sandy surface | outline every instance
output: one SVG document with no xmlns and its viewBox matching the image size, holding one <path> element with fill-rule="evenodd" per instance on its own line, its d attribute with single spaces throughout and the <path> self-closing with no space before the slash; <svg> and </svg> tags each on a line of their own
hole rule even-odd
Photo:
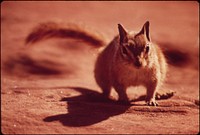
<svg viewBox="0 0 200 135">
<path fill-rule="evenodd" d="M 1 5 L 1 131 L 5 134 L 40 134 L 44 133 L 63 134 L 71 133 L 75 134 L 102 133 L 121 133 L 144 134 L 148 133 L 157 134 L 197 134 L 199 131 L 199 10 L 199 4 L 196 2 L 3 2 Z M 147 19 L 151 24 L 150 29 L 152 40 L 160 45 L 163 49 L 170 65 L 165 84 L 160 88 L 163 90 L 172 90 L 176 92 L 175 96 L 166 100 L 158 100 L 159 107 L 150 107 L 146 106 L 144 101 L 135 102 L 130 106 L 120 105 L 113 102 L 103 101 L 100 96 L 101 91 L 95 82 L 93 75 L 93 69 L 95 60 L 98 53 L 97 49 L 94 49 L 83 42 L 70 39 L 52 39 L 43 41 L 31 46 L 25 46 L 24 42 L 27 35 L 38 23 L 48 21 L 71 22 L 84 24 L 93 28 L 97 31 L 105 35 L 107 41 L 112 40 L 113 36 L 117 34 L 117 24 L 121 23 L 128 29 L 138 31 Z M 142 86 L 128 89 L 129 98 L 136 99 L 145 94 L 145 90 Z M 114 91 L 112 93 L 113 98 L 118 97 Z"/>
</svg>

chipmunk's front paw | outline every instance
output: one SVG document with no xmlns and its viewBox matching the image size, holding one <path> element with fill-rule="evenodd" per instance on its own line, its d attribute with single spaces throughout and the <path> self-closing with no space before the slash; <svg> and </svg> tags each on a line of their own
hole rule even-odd
<svg viewBox="0 0 200 135">
<path fill-rule="evenodd" d="M 158 103 L 154 100 L 149 100 L 151 101 L 146 101 L 146 104 L 149 106 L 158 106 Z"/>
</svg>

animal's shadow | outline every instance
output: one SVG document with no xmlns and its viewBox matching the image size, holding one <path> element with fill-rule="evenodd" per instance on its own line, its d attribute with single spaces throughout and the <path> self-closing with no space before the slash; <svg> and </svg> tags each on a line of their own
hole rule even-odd
<svg viewBox="0 0 200 135">
<path fill-rule="evenodd" d="M 67 109 L 68 113 L 64 114 L 52 115 L 54 116 L 49 116 L 43 119 L 46 122 L 60 121 L 64 126 L 69 126 L 76 127 L 92 125 L 96 123 L 98 123 L 107 119 L 110 117 L 122 114 L 123 113 L 131 106 L 129 105 L 121 105 L 119 104 L 115 101 L 108 99 L 103 98 L 101 93 L 95 91 L 90 89 L 78 87 L 68 87 L 70 88 L 80 92 L 82 94 L 81 95 L 73 97 L 65 98 L 61 99 L 61 101 L 67 101 Z"/>
<path fill-rule="evenodd" d="M 106 98 L 103 97 L 102 94 L 94 90 L 89 89 L 80 87 L 64 87 L 70 89 L 68 88 L 73 89 L 81 93 L 82 94 L 74 97 L 72 97 L 62 98 L 61 101 L 67 101 L 67 109 L 68 113 L 64 114 L 60 114 L 51 116 L 49 116 L 43 119 L 45 122 L 60 121 L 63 125 L 76 127 L 92 125 L 96 123 L 98 123 L 107 119 L 110 117 L 122 114 L 126 112 L 131 106 L 137 106 L 137 104 L 131 103 L 134 102 L 141 101 L 145 100 L 145 95 L 143 95 L 137 98 L 132 100 L 130 105 L 125 104 L 121 104 L 120 102 Z M 171 97 L 174 93 L 172 91 L 171 93 L 165 94 L 161 94 L 157 93 L 156 95 L 156 99 L 159 100 L 167 99 Z M 140 104 L 140 106 L 144 105 L 146 104 Z"/>
</svg>

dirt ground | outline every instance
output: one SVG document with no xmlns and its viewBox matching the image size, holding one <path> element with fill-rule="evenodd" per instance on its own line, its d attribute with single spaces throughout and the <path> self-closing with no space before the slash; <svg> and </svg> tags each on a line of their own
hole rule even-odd
<svg viewBox="0 0 200 135">
<path fill-rule="evenodd" d="M 195 2 L 104 2 L 97 1 L 92 2 L 2 2 L 1 5 L 1 132 L 5 134 L 86 134 L 94 133 L 99 134 L 195 134 L 199 133 L 199 3 Z M 25 46 L 25 39 L 28 34 L 38 23 L 51 21 L 58 22 L 67 22 L 80 23 L 91 27 L 105 36 L 107 42 L 111 40 L 117 33 L 117 24 L 121 23 L 129 30 L 139 31 L 146 20 L 150 20 L 150 31 L 152 41 L 159 44 L 163 49 L 168 61 L 169 65 L 167 77 L 165 84 L 160 88 L 163 90 L 172 90 L 176 92 L 172 98 L 164 100 L 158 100 L 159 106 L 155 107 L 146 106 L 143 100 L 135 102 L 130 106 L 116 104 L 114 101 L 103 101 L 100 95 L 101 91 L 94 80 L 93 73 L 94 64 L 98 51 L 87 44 L 79 40 L 56 38 L 42 41 L 32 45 Z M 130 99 L 138 99 L 145 94 L 145 90 L 142 86 L 128 89 Z M 117 99 L 117 94 L 112 90 L 112 97 Z"/>
</svg>

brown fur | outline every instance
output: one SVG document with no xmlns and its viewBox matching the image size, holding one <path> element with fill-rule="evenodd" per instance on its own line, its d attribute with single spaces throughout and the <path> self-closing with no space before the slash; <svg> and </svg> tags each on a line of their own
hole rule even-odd
<svg viewBox="0 0 200 135">
<path fill-rule="evenodd" d="M 103 94 L 108 97 L 110 93 L 111 88 L 114 87 L 119 96 L 119 101 L 125 102 L 125 103 L 129 102 L 128 97 L 126 93 L 126 89 L 130 86 L 135 86 L 142 85 L 147 88 L 147 94 L 146 101 L 148 105 L 158 105 L 155 101 L 155 92 L 160 86 L 164 80 L 166 73 L 166 64 L 164 56 L 162 52 L 157 45 L 151 42 L 149 36 L 149 22 L 146 22 L 141 31 L 137 34 L 127 33 L 125 29 L 120 25 L 119 28 L 119 36 L 115 37 L 111 42 L 102 52 L 97 59 L 95 67 L 95 78 L 97 83 L 101 88 L 103 90 Z M 149 44 L 149 52 L 146 51 L 147 44 Z"/>
</svg>

